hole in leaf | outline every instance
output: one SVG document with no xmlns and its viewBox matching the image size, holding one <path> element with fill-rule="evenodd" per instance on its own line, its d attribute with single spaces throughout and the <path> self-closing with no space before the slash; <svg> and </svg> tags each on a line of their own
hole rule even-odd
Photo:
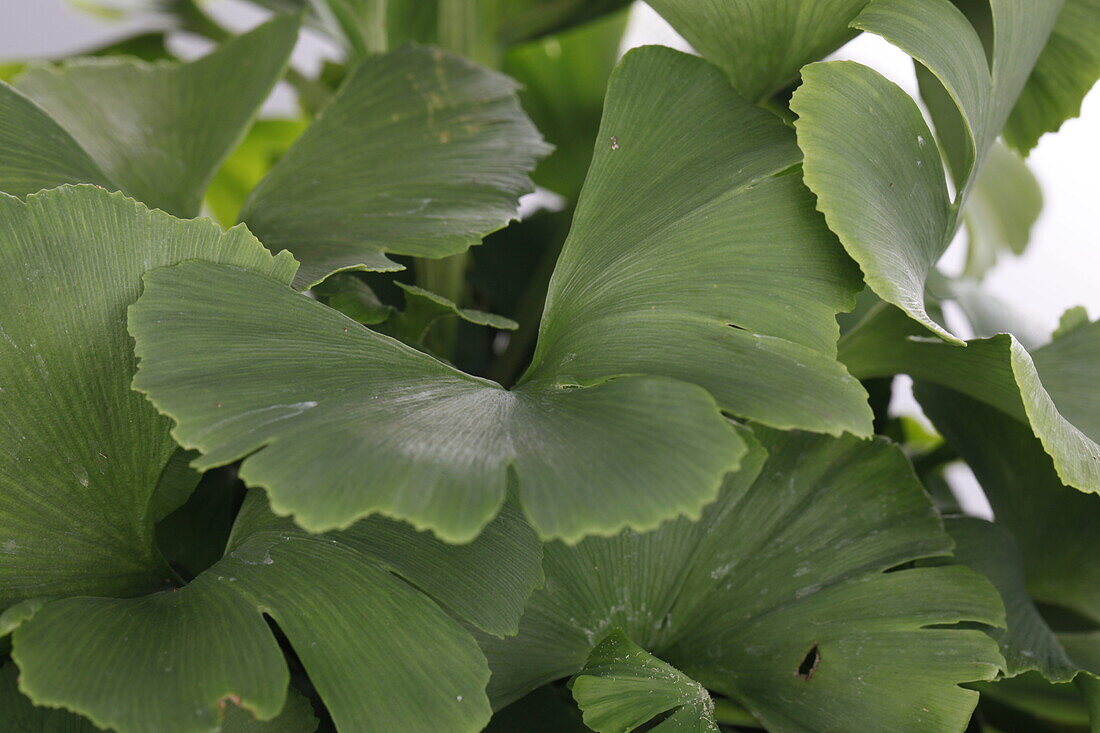
<svg viewBox="0 0 1100 733">
<path fill-rule="evenodd" d="M 817 668 L 820 660 L 820 656 L 817 643 L 811 646 L 795 673 L 795 676 L 807 681 L 811 679 Z"/>
<path fill-rule="evenodd" d="M 738 330 L 745 331 L 749 330 L 744 327 L 740 325 L 732 323 L 728 323 L 727 325 L 732 328 Z"/>
</svg>

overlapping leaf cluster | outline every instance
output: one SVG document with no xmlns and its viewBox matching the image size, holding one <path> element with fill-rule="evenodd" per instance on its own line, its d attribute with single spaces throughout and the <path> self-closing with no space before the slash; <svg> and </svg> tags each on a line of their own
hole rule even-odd
<svg viewBox="0 0 1100 733">
<path fill-rule="evenodd" d="M 0 87 L 0 720 L 5 730 L 336 731 L 720 731 L 736 726 L 780 731 L 1037 730 L 1039 726 L 1100 724 L 1100 571 L 1090 544 L 1100 525 L 1100 324 L 1071 313 L 1052 339 L 1019 338 L 987 316 L 997 311 L 975 283 L 946 279 L 935 266 L 961 226 L 969 232 L 968 276 L 980 276 L 1003 254 L 1022 252 L 1042 200 L 1021 156 L 1074 113 L 1100 71 L 1100 8 L 1091 0 L 652 0 L 702 57 L 647 46 L 617 59 L 626 2 L 265 0 L 273 19 L 232 39 L 190 0 L 155 7 L 221 45 L 188 64 L 169 58 L 161 37 L 120 44 L 91 57 L 23 68 Z M 865 65 L 821 59 L 861 31 L 879 35 L 913 56 L 931 128 L 915 99 Z M 930 451 L 872 435 L 900 433 L 879 403 L 885 378 L 908 373 L 942 444 Z M 993 508 L 995 522 L 952 515 L 940 473 L 959 458 L 971 466 Z M 287 65 L 303 23 L 332 36 L 347 56 L 312 80 Z M 309 117 L 255 122 L 261 103 L 285 77 Z M 516 220 L 518 200 L 538 184 L 561 194 L 561 207 Z M 980 337 L 964 343 L 943 325 L 942 302 L 957 301 Z"/>
</svg>

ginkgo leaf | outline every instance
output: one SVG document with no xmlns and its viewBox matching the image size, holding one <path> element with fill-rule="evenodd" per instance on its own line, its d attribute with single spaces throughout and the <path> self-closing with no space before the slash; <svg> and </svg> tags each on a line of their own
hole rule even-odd
<svg viewBox="0 0 1100 733">
<path fill-rule="evenodd" d="M 182 222 L 95 187 L 60 188 L 20 199 L 0 194 L 0 251 L 3 297 L 0 304 L 0 427 L 4 448 L 0 453 L 0 609 L 28 597 L 97 593 L 127 595 L 162 587 L 171 574 L 154 548 L 152 532 L 153 492 L 177 446 L 168 433 L 169 422 L 128 386 L 136 364 L 124 325 L 126 306 L 137 298 L 145 269 L 199 257 L 272 273 L 291 273 L 294 261 L 284 254 L 274 258 L 241 228 L 224 234 L 210 221 Z"/>
<path fill-rule="evenodd" d="M 914 568 L 906 565 L 917 559 L 949 555 L 953 544 L 899 449 L 880 443 L 760 430 L 745 469 L 731 477 L 721 497 L 696 524 L 679 519 L 643 536 L 628 532 L 611 539 L 590 538 L 573 547 L 554 542 L 545 547 L 546 588 L 536 591 L 515 638 L 482 640 L 493 671 L 489 691 L 497 708 L 548 682 L 582 672 L 597 645 L 617 631 L 693 680 L 744 705 L 769 731 L 850 730 L 908 730 L 916 721 L 930 730 L 962 730 L 975 704 L 977 694 L 957 687 L 962 682 L 993 678 L 1002 663 L 993 640 L 981 631 L 952 627 L 961 621 L 1003 626 L 1003 611 L 995 590 L 975 573 L 962 567 Z M 639 719 L 650 702 L 637 702 Z"/>
<path fill-rule="evenodd" d="M 295 263 L 285 252 L 273 257 L 241 226 L 225 233 L 209 220 L 185 221 L 91 186 L 58 188 L 20 199 L 0 195 L 0 249 L 5 297 L 0 303 L 0 465 L 0 609 L 0 634 L 15 629 L 13 657 L 20 666 L 22 690 L 38 705 L 65 707 L 121 731 L 208 731 L 216 727 L 226 701 L 236 701 L 266 721 L 283 710 L 288 678 L 285 659 L 262 614 L 276 617 L 338 721 L 369 721 L 383 730 L 415 730 L 431 719 L 450 731 L 477 731 L 488 719 L 485 662 L 471 636 L 452 615 L 490 634 L 512 633 L 531 590 L 541 582 L 539 543 L 517 509 L 509 505 L 472 544 L 457 549 L 380 517 L 360 524 L 352 533 L 322 537 L 306 535 L 271 515 L 258 495 L 239 518 L 227 557 L 182 588 L 154 546 L 153 523 L 176 505 L 190 478 L 180 473 L 168 421 L 129 386 L 135 360 L 125 326 L 125 306 L 137 298 L 144 270 L 187 260 L 223 263 L 290 283 Z M 411 709 L 404 701 L 414 689 L 419 704 Z"/>
<path fill-rule="evenodd" d="M 290 642 L 340 730 L 480 730 L 491 716 L 485 690 L 489 669 L 473 637 L 443 608 L 457 609 L 448 599 L 488 606 L 513 585 L 500 564 L 479 583 L 464 569 L 472 562 L 501 562 L 514 568 L 538 562 L 537 544 L 514 512 L 497 520 L 498 527 L 466 551 L 473 555 L 437 563 L 454 549 L 395 525 L 396 546 L 377 532 L 378 522 L 362 524 L 346 534 L 310 535 L 271 515 L 259 493 L 251 495 L 239 517 L 224 558 L 184 587 L 137 598 L 71 598 L 50 601 L 14 631 L 13 657 L 20 669 L 20 688 L 35 704 L 75 710 L 99 725 L 126 732 L 150 730 L 185 733 L 216 730 L 227 704 L 243 707 L 259 720 L 270 720 L 284 710 L 289 673 L 280 646 L 264 618 L 270 617 Z M 429 588 L 438 588 L 441 598 L 433 602 Z M 418 704 L 407 704 L 414 693 Z"/>
<path fill-rule="evenodd" d="M 1042 134 L 1059 129 L 1064 121 L 1080 114 L 1082 100 L 1100 76 L 1100 45 L 1094 41 L 1100 36 L 1100 3 L 1096 0 L 1066 0 L 1048 42 L 1037 62 L 1003 130 L 1007 143 L 1025 155 L 1036 145 Z"/>
<path fill-rule="evenodd" d="M 70 135 L 36 104 L 5 83 L 0 82 L 0 190 L 18 197 L 66 183 L 90 183 L 105 186 L 111 185 L 106 175 Z"/>
<path fill-rule="evenodd" d="M 999 642 L 1005 661 L 1005 677 L 1013 677 L 1032 671 L 1040 672 L 1049 681 L 1058 683 L 1071 681 L 1082 669 L 1070 658 L 1036 608 L 1026 589 L 1022 558 L 1011 533 L 995 524 L 976 518 L 957 517 L 945 520 L 946 527 L 956 544 L 954 560 L 980 573 L 990 580 L 1000 593 L 1006 609 L 1006 629 L 990 631 Z"/>
<path fill-rule="evenodd" d="M 924 88 L 936 90 L 938 103 L 929 102 L 958 192 L 951 198 L 944 173 L 945 161 L 914 99 L 877 72 L 853 62 L 825 62 L 803 68 L 803 83 L 791 98 L 800 145 L 806 157 L 805 175 L 832 230 L 862 268 L 866 283 L 879 295 L 946 340 L 962 342 L 930 317 L 925 308 L 925 281 L 957 231 L 962 211 L 990 147 L 1005 123 L 1057 19 L 1063 0 L 992 0 L 991 58 L 987 61 L 983 40 L 964 12 L 947 0 L 872 0 L 851 26 L 883 37 L 906 52 L 927 69 Z"/>
<path fill-rule="evenodd" d="M 745 96 L 754 101 L 762 100 L 795 80 L 801 66 L 824 57 L 857 34 L 848 25 L 869 0 L 651 0 L 650 5 L 667 20 L 701 54 L 728 74 L 734 86 Z"/>
<path fill-rule="evenodd" d="M 970 464 L 990 503 L 997 523 L 1010 531 L 1019 547 L 1027 590 L 1031 597 L 1051 607 L 1060 607 L 1100 625 L 1100 569 L 1094 561 L 1095 532 L 1100 523 L 1100 504 L 1095 496 L 1085 495 L 1061 483 L 1050 458 L 1030 429 L 1000 410 L 956 390 L 918 381 L 915 390 L 923 408 L 951 445 Z"/>
<path fill-rule="evenodd" d="M 244 35 L 230 41 L 203 58 L 189 63 L 147 62 L 122 57 L 81 59 L 53 67 L 33 67 L 16 79 L 16 88 L 43 110 L 59 125 L 84 152 L 82 157 L 66 139 L 64 151 L 54 151 L 54 160 L 65 161 L 83 176 L 60 178 L 52 167 L 40 173 L 48 185 L 90 182 L 121 191 L 151 206 L 182 217 L 197 216 L 203 193 L 221 163 L 242 137 L 284 69 L 298 35 L 298 19 L 294 16 L 280 16 Z M 89 157 L 106 176 L 106 181 L 86 174 L 84 159 Z M 33 127 L 23 128 L 22 135 L 32 142 L 47 132 Z"/>
<path fill-rule="evenodd" d="M 879 302 L 858 326 L 846 334 L 840 343 L 840 358 L 854 375 L 862 379 L 905 374 L 965 393 L 999 409 L 1029 427 L 1051 457 L 1061 481 L 1084 492 L 1100 493 L 1100 389 L 1094 377 L 1100 365 L 1100 322 L 1080 327 L 1029 354 L 1012 335 L 1005 334 L 970 341 L 963 349 L 921 336 L 923 330 L 897 310 Z"/>
<path fill-rule="evenodd" d="M 263 275 L 198 263 L 149 273 L 145 293 L 129 314 L 142 364 L 134 385 L 177 421 L 174 437 L 204 454 L 195 465 L 207 468 L 243 458 L 241 477 L 268 490 L 274 508 L 314 531 L 342 527 L 372 512 L 402 518 L 452 541 L 469 541 L 498 510 L 514 472 L 524 510 L 542 536 L 576 540 L 587 534 L 612 534 L 627 526 L 642 530 L 681 514 L 692 516 L 715 497 L 723 475 L 736 468 L 744 447 L 718 409 L 779 426 L 868 434 L 871 422 L 864 391 L 835 361 L 836 312 L 850 306 L 858 279 L 799 181 L 794 135 L 782 123 L 738 97 L 720 72 L 704 61 L 666 49 L 650 48 L 630 53 L 612 77 L 606 113 L 591 173 L 552 281 L 533 366 L 514 390 L 470 376 L 357 324 Z"/>
<path fill-rule="evenodd" d="M 572 693 L 584 714 L 585 725 L 599 733 L 629 733 L 660 714 L 672 711 L 670 715 L 657 725 L 647 729 L 659 733 L 720 733 L 713 715 L 714 704 L 707 690 L 701 685 L 633 643 L 622 632 L 616 631 L 604 638 L 591 652 L 584 668 L 572 679 Z"/>
<path fill-rule="evenodd" d="M 389 253 L 438 258 L 462 252 L 516 217 L 518 197 L 534 189 L 527 175 L 550 149 L 517 104 L 514 81 L 439 49 L 405 46 L 385 55 L 369 57 L 354 68 L 332 101 L 252 192 L 239 216 L 269 249 L 289 249 L 302 264 L 296 283 L 303 290 L 338 270 L 399 270 L 403 267 L 384 256 Z"/>
<path fill-rule="evenodd" d="M 12 662 L 0 666 L 0 708 L 3 712 L 5 730 L 9 733 L 95 733 L 100 730 L 88 719 L 62 709 L 35 706 L 29 699 L 19 691 L 17 685 L 18 669 Z M 219 729 L 223 733 L 315 733 L 318 723 L 308 699 L 291 689 L 288 693 L 286 705 L 277 717 L 269 721 L 258 721 L 236 705 L 226 705 L 225 718 Z"/>
</svg>

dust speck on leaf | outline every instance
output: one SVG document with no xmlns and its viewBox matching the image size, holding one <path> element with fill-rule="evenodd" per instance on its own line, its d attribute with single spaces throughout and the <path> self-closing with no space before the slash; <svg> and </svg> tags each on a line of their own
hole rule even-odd
<svg viewBox="0 0 1100 733">
<path fill-rule="evenodd" d="M 619 150 L 620 146 L 618 140 L 616 136 L 610 136 L 611 150 Z"/>
</svg>

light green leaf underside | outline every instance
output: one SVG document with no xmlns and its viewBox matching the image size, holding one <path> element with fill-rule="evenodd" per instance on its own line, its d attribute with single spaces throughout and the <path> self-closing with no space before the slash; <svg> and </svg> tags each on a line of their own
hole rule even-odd
<svg viewBox="0 0 1100 733">
<path fill-rule="evenodd" d="M 835 360 L 836 311 L 850 306 L 858 278 L 799 183 L 794 137 L 780 122 L 737 97 L 719 71 L 700 59 L 653 47 L 629 54 L 612 79 L 601 144 L 550 291 L 534 367 L 515 391 L 465 375 L 370 331 L 264 277 L 197 264 L 148 275 L 146 294 L 130 315 L 143 364 L 135 385 L 177 421 L 176 439 L 207 454 L 197 464 L 206 468 L 246 457 L 241 476 L 268 489 L 275 509 L 313 530 L 341 527 L 374 511 L 407 520 L 455 542 L 473 538 L 504 500 L 509 466 L 517 473 L 523 509 L 542 535 L 574 541 L 587 533 L 612 534 L 625 526 L 646 530 L 676 515 L 697 516 L 744 450 L 715 407 L 782 427 L 868 434 L 871 422 L 864 391 Z"/>
<path fill-rule="evenodd" d="M 1052 458 L 1062 482 L 1088 493 L 1100 493 L 1100 387 L 1094 377 L 1100 367 L 1100 322 L 1081 327 L 1030 354 L 1011 335 L 1004 334 L 970 341 L 965 348 L 930 341 L 897 310 L 880 303 L 857 328 L 845 335 L 840 344 L 840 357 L 854 376 L 862 379 L 904 374 L 960 391 L 999 409 L 1030 427 Z"/>
<path fill-rule="evenodd" d="M 216 730 L 226 703 L 240 704 L 263 721 L 277 716 L 285 704 L 288 670 L 278 643 L 264 619 L 269 616 L 287 637 L 341 731 L 418 730 L 478 731 L 488 722 L 490 712 L 484 689 L 489 674 L 485 660 L 469 633 L 422 592 L 390 573 L 390 568 L 411 580 L 437 575 L 454 589 L 460 580 L 444 575 L 451 568 L 424 566 L 422 556 L 408 563 L 413 571 L 406 576 L 400 562 L 380 564 L 368 549 L 380 541 L 367 523 L 346 534 L 311 536 L 271 517 L 260 495 L 254 494 L 243 509 L 225 558 L 180 589 L 132 599 L 72 598 L 51 602 L 15 631 L 13 657 L 21 669 L 21 689 L 38 705 L 65 707 L 122 732 L 154 730 L 168 733 Z M 532 536 L 525 547 L 495 549 L 539 556 Z M 470 595 L 490 588 L 458 591 Z"/>
<path fill-rule="evenodd" d="M 867 67 L 850 62 L 815 64 L 803 69 L 803 83 L 792 100 L 800 146 L 805 154 L 806 183 L 818 195 L 819 207 L 851 256 L 861 265 L 867 284 L 879 295 L 946 340 L 959 341 L 930 317 L 924 306 L 924 282 L 957 231 L 960 213 L 989 149 L 1004 124 L 1058 16 L 1063 0 L 991 0 L 993 24 L 989 62 L 981 38 L 965 14 L 948 0 L 873 0 L 854 21 L 852 27 L 877 34 L 904 50 L 926 69 L 922 82 L 958 192 L 951 200 L 939 149 L 915 102 L 894 84 Z"/>
<path fill-rule="evenodd" d="M 714 703 L 705 688 L 679 671 L 640 648 L 617 630 L 609 635 L 593 649 L 584 668 L 572 679 L 572 693 L 584 714 L 585 725 L 599 733 L 629 733 L 660 714 L 673 711 L 665 720 L 648 729 L 658 733 L 719 733 L 713 714 Z"/>
<path fill-rule="evenodd" d="M 190 63 L 149 63 L 130 58 L 87 58 L 56 67 L 33 67 L 16 80 L 16 87 L 48 113 L 86 153 L 82 156 L 70 149 L 64 152 L 78 178 L 57 178 L 58 170 L 42 182 L 50 185 L 89 182 L 120 190 L 148 205 L 185 218 L 198 215 L 202 195 L 221 162 L 239 142 L 283 70 L 297 37 L 298 21 L 294 16 L 281 16 L 225 44 L 207 56 Z M 106 180 L 89 177 L 84 159 L 89 157 L 105 175 Z M 23 133 L 32 140 L 43 132 L 33 128 Z"/>
<path fill-rule="evenodd" d="M 1028 245 L 1032 228 L 1042 209 L 1043 197 L 1039 184 L 1023 159 L 1001 143 L 995 143 L 990 150 L 986 163 L 974 185 L 963 215 L 968 237 L 967 259 L 964 272 L 964 276 L 980 278 L 995 264 L 1001 253 L 1021 255 Z"/>
<path fill-rule="evenodd" d="M 1025 155 L 1033 148 L 1044 133 L 1056 131 L 1065 120 L 1079 115 L 1082 100 L 1100 76 L 1100 42 L 1100 0 L 1066 0 L 1049 40 L 1038 60 L 1004 128 L 1005 140 Z"/>
<path fill-rule="evenodd" d="M 857 34 L 848 25 L 869 0 L 653 0 L 649 3 L 706 58 L 720 67 L 729 75 L 736 89 L 752 101 L 760 101 L 795 80 L 799 69 L 806 63 L 820 59 Z"/>
<path fill-rule="evenodd" d="M 647 535 L 624 533 L 612 539 L 590 538 L 572 548 L 555 542 L 546 546 L 547 587 L 534 595 L 515 638 L 481 640 L 493 670 L 489 694 L 498 707 L 551 680 L 575 674 L 584 667 L 593 647 L 616 629 L 687 676 L 747 707 L 771 732 L 909 730 L 916 720 L 931 731 L 963 729 L 977 696 L 956 686 L 963 681 L 992 678 L 1002 662 L 991 639 L 980 631 L 930 627 L 966 621 L 1002 626 L 1003 612 L 994 589 L 964 567 L 890 570 L 916 559 L 950 554 L 951 541 L 899 450 L 882 443 L 767 431 L 759 435 L 769 455 L 758 445 L 699 523 L 676 520 Z"/>
<path fill-rule="evenodd" d="M 997 523 L 1011 531 L 1020 549 L 1027 590 L 1036 601 L 1066 609 L 1100 624 L 1100 567 L 1095 561 L 1096 528 L 1100 525 L 1100 501 L 1064 485 L 1057 476 L 1051 461 L 1029 428 L 999 410 L 959 392 L 918 381 L 916 392 L 921 404 L 938 429 L 973 469 L 992 507 Z"/>
<path fill-rule="evenodd" d="M 0 609 L 28 597 L 82 594 L 134 594 L 162 587 L 168 572 L 152 544 L 153 492 L 176 445 L 167 432 L 171 423 L 129 387 L 136 362 L 125 326 L 126 306 L 138 297 L 144 270 L 198 257 L 290 278 L 294 263 L 287 255 L 273 257 L 241 228 L 224 233 L 209 221 L 184 222 L 94 187 L 60 188 L 29 196 L 25 202 L 0 194 L 0 349 L 0 576 Z"/>
<path fill-rule="evenodd" d="M 517 103 L 514 81 L 437 49 L 406 46 L 385 55 L 368 58 L 355 67 L 333 100 L 253 191 L 244 206 L 240 217 L 269 249 L 289 249 L 302 264 L 296 283 L 300 290 L 317 283 L 334 271 L 351 269 L 396 270 L 402 267 L 384 256 L 388 253 L 437 258 L 461 252 L 515 218 L 519 196 L 534 189 L 527 175 L 549 150 Z"/>
<path fill-rule="evenodd" d="M 496 514 L 505 498 L 510 465 L 517 474 L 523 508 L 542 534 L 577 539 L 588 531 L 617 532 L 625 524 L 650 527 L 682 511 L 694 515 L 714 497 L 722 474 L 735 468 L 743 448 L 706 393 L 695 386 L 652 377 L 622 378 L 581 389 L 543 386 L 507 391 L 492 382 L 469 376 L 399 342 L 372 331 L 269 278 L 198 262 L 147 274 L 145 296 L 130 310 L 130 328 L 137 338 L 141 367 L 133 384 L 176 420 L 175 439 L 205 453 L 195 464 L 202 470 L 247 456 L 239 469 L 245 482 L 266 488 L 277 513 L 293 513 L 298 524 L 316 531 L 345 526 L 376 511 L 432 529 L 450 541 L 469 541 Z"/>
<path fill-rule="evenodd" d="M 705 386 L 727 412 L 781 428 L 796 427 L 820 432 L 869 434 L 869 413 L 862 388 L 835 363 L 836 312 L 852 308 L 859 276 L 825 226 L 799 176 L 799 154 L 792 132 L 776 119 L 737 96 L 718 69 L 697 58 L 658 46 L 629 52 L 612 75 L 592 165 L 551 283 L 532 367 L 520 383 L 594 380 L 610 374 L 641 373 L 667 376 Z"/>
<path fill-rule="evenodd" d="M 0 708 L 3 712 L 4 730 L 8 733 L 95 733 L 100 730 L 88 719 L 62 709 L 37 707 L 24 695 L 19 692 L 17 684 L 18 669 L 13 662 L 0 666 Z M 287 701 L 282 711 L 275 719 L 268 721 L 258 721 L 246 711 L 232 704 L 226 706 L 224 719 L 219 730 L 223 733 L 315 733 L 318 724 L 309 700 L 291 688 L 288 692 Z"/>
</svg>

